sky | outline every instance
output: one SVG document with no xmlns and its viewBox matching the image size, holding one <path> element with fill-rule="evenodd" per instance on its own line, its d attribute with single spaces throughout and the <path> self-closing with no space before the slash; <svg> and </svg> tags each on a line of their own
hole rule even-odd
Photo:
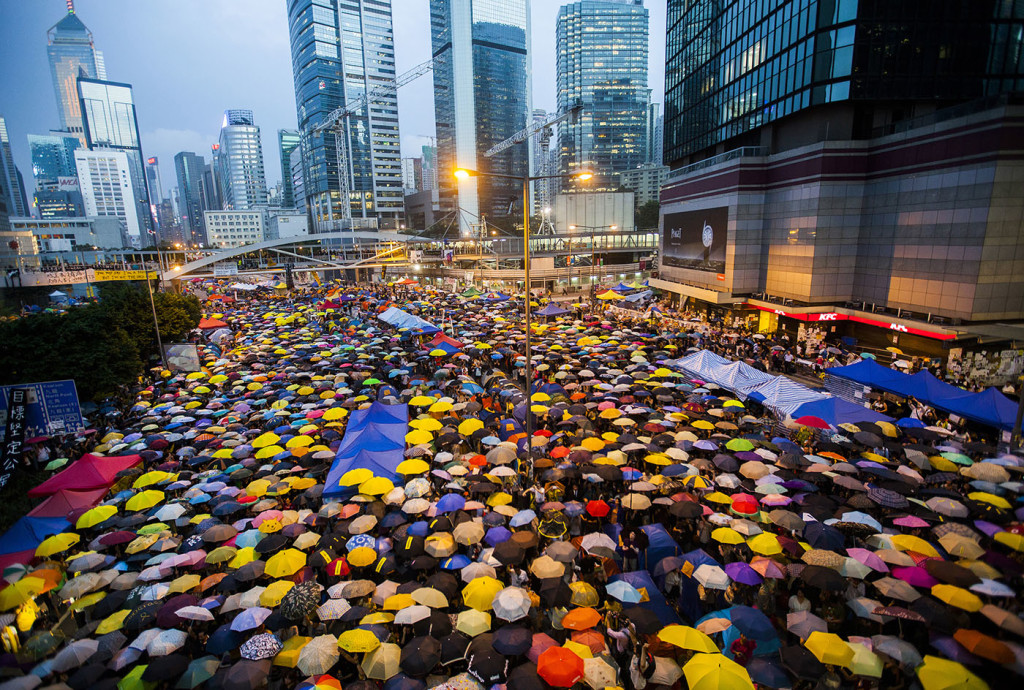
<svg viewBox="0 0 1024 690">
<path fill-rule="evenodd" d="M 76 13 L 93 34 L 94 44 L 104 55 L 108 79 L 133 85 L 144 156 L 159 158 L 164 196 L 175 186 L 173 156 L 179 151 L 192 151 L 208 156 L 211 144 L 217 141 L 224 109 L 251 109 L 261 130 L 267 180 L 270 187 L 281 179 L 276 130 L 297 127 L 285 0 L 75 0 Z M 33 188 L 27 134 L 44 134 L 60 124 L 46 53 L 46 31 L 66 14 L 65 0 L 0 0 L 0 116 L 5 117 L 15 160 L 24 177 L 30 199 Z M 556 0 L 531 0 L 532 99 L 534 107 L 555 111 L 555 24 L 560 3 Z M 392 0 L 398 74 L 430 59 L 429 0 Z M 416 156 L 434 133 L 432 80 L 429 74 L 403 87 L 398 96 L 403 156 Z M 650 43 L 649 84 L 654 102 L 663 102 L 665 14 L 665 0 L 644 0 L 650 12 Z"/>
</svg>

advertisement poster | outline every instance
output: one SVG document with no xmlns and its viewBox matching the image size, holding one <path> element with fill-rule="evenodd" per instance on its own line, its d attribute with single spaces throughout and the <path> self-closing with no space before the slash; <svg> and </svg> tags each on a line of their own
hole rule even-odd
<svg viewBox="0 0 1024 690">
<path fill-rule="evenodd" d="M 665 214 L 663 218 L 663 244 L 662 265 L 716 273 L 725 273 L 728 217 L 728 207 L 715 208 Z"/>
</svg>

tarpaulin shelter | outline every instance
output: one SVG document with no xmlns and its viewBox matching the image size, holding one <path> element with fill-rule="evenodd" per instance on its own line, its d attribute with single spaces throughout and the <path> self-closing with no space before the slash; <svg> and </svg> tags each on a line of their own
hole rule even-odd
<svg viewBox="0 0 1024 690">
<path fill-rule="evenodd" d="M 675 366 L 700 380 L 713 383 L 735 392 L 742 400 L 751 392 L 773 381 L 775 377 L 752 367 L 742 362 L 732 362 L 704 349 L 675 361 Z"/>
<path fill-rule="evenodd" d="M 652 611 L 657 617 L 660 623 L 665 626 L 683 623 L 681 619 L 669 605 L 659 589 L 655 584 L 650 574 L 645 570 L 640 570 L 616 574 L 610 578 L 610 582 L 625 581 L 636 589 L 645 592 L 648 597 L 648 601 L 641 602 L 636 606 Z"/>
<path fill-rule="evenodd" d="M 429 335 L 440 332 L 440 329 L 423 319 L 396 307 L 390 307 L 377 316 L 380 320 L 398 329 L 405 328 L 416 333 Z"/>
<path fill-rule="evenodd" d="M 117 473 L 139 464 L 142 460 L 139 455 L 108 457 L 87 454 L 60 472 L 41 484 L 28 491 L 28 495 L 33 497 L 48 496 L 63 489 L 78 490 L 109 488 L 116 480 Z"/>
<path fill-rule="evenodd" d="M 782 415 L 792 415 L 793 411 L 805 403 L 817 402 L 829 397 L 783 376 L 777 376 L 771 381 L 759 387 L 747 396 Z"/>
<path fill-rule="evenodd" d="M 569 310 L 560 307 L 554 303 L 550 303 L 543 308 L 533 313 L 537 316 L 557 316 L 569 313 Z"/>
<path fill-rule="evenodd" d="M 635 302 L 639 302 L 652 297 L 654 292 L 651 290 L 642 290 L 644 291 L 625 296 L 625 301 L 633 303 Z"/>
<path fill-rule="evenodd" d="M 852 402 L 836 397 L 828 397 L 817 401 L 807 402 L 796 408 L 790 415 L 794 418 L 809 416 L 817 417 L 834 426 L 844 423 L 873 422 L 883 421 L 892 422 L 893 418 Z"/>
<path fill-rule="evenodd" d="M 197 328 L 202 330 L 224 328 L 228 327 L 227 323 L 218 319 L 206 318 L 202 318 L 198 324 Z"/>
<path fill-rule="evenodd" d="M 50 518 L 59 517 L 63 518 L 74 511 L 95 506 L 106 495 L 107 487 L 77 491 L 65 489 L 55 492 L 28 513 L 29 516 Z"/>
<path fill-rule="evenodd" d="M 672 556 L 679 556 L 682 552 L 678 544 L 660 523 L 643 525 L 640 529 L 646 534 L 648 541 L 648 548 L 639 555 L 638 562 L 640 567 L 652 572 L 656 565 L 664 558 Z M 618 543 L 622 525 L 610 524 L 605 527 L 606 534 Z"/>
<path fill-rule="evenodd" d="M 438 332 L 427 346 L 429 350 L 440 349 L 449 354 L 456 352 L 466 346 L 461 342 L 448 336 L 441 332 Z"/>
<path fill-rule="evenodd" d="M 852 365 L 832 368 L 827 371 L 829 375 L 845 378 L 875 389 L 907 397 L 912 397 L 935 408 L 978 422 L 1001 429 L 1012 429 L 1016 412 L 1016 405 L 995 388 L 979 393 L 974 393 L 941 381 L 929 372 L 923 371 L 911 375 L 886 368 L 869 359 L 865 359 Z"/>
<path fill-rule="evenodd" d="M 375 476 L 388 478 L 395 482 L 402 479 L 395 469 L 404 460 L 405 436 L 408 432 L 408 408 L 407 404 L 387 405 L 376 401 L 367 408 L 355 410 L 351 415 L 345 435 L 325 482 L 324 497 L 337 496 L 345 492 L 346 488 L 340 485 L 340 478 L 350 470 L 362 468 L 371 470 Z"/>
</svg>

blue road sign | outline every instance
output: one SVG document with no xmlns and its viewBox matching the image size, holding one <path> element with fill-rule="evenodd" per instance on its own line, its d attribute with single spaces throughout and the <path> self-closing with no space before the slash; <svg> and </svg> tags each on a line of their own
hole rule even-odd
<svg viewBox="0 0 1024 690">
<path fill-rule="evenodd" d="M 12 390 L 22 388 L 28 389 L 27 419 L 25 433 L 26 438 L 74 433 L 85 429 L 85 423 L 82 416 L 74 380 L 57 381 L 15 385 L 0 387 L 0 434 L 5 430 L 9 403 Z"/>
</svg>

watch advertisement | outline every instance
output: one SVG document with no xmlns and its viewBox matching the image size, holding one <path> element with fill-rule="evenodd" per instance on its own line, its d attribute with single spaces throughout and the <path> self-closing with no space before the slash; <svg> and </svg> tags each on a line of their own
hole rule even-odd
<svg viewBox="0 0 1024 690">
<path fill-rule="evenodd" d="M 663 243 L 661 263 L 665 266 L 685 268 L 716 273 L 725 273 L 728 215 L 728 207 L 717 207 L 708 209 L 664 214 L 663 219 Z"/>
</svg>

